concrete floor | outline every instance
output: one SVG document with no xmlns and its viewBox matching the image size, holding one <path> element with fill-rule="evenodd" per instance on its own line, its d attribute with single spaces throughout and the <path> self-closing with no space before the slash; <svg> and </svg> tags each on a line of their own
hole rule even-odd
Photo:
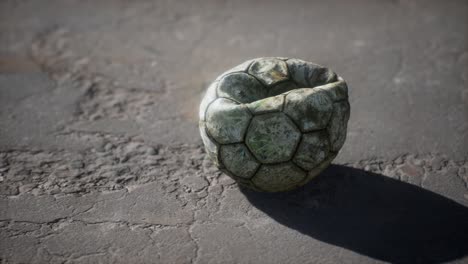
<svg viewBox="0 0 468 264">
<path fill-rule="evenodd" d="M 0 1 L 0 259 L 2 263 L 405 263 L 468 262 L 468 1 L 112 1 L 79 1 L 75 0 L 15 1 Z M 205 88 L 221 72 L 247 59 L 262 56 L 296 57 L 328 66 L 346 79 L 350 89 L 351 116 L 347 141 L 334 163 L 315 181 L 295 192 L 275 195 L 260 194 L 240 189 L 206 159 L 197 128 L 197 109 Z"/>
</svg>

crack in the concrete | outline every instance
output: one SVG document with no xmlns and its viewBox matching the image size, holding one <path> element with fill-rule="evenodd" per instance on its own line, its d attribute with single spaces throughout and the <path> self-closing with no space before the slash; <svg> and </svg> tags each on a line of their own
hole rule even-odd
<svg viewBox="0 0 468 264">
<path fill-rule="evenodd" d="M 54 224 L 65 223 L 81 223 L 85 225 L 104 225 L 115 224 L 128 227 L 129 228 L 152 229 L 166 229 L 179 228 L 189 226 L 192 224 L 176 224 L 172 225 L 166 224 L 144 223 L 140 223 L 127 221 L 107 220 L 97 221 L 93 221 L 78 219 L 74 219 L 74 216 L 70 216 L 68 217 L 62 217 L 58 218 L 48 221 L 43 222 L 37 221 L 17 220 L 9 219 L 0 219 L 0 223 L 8 223 L 6 224 L 16 223 L 31 224 L 43 226 L 53 226 Z M 40 228 L 39 226 L 36 230 L 23 232 L 26 234 L 32 233 Z M 5 227 L 0 227 L 2 229 L 8 227 L 8 225 Z M 55 233 L 57 231 L 52 229 Z M 22 233 L 17 235 L 23 235 Z"/>
<path fill-rule="evenodd" d="M 66 259 L 65 263 L 72 263 L 76 261 L 80 261 L 82 258 L 94 256 L 104 256 L 108 254 L 108 250 L 110 247 L 111 246 L 107 246 L 104 250 L 83 254 L 79 254 L 78 256 L 73 256 L 73 253 L 69 255 L 67 261 Z"/>
<path fill-rule="evenodd" d="M 194 224 L 190 225 L 188 229 L 188 233 L 190 238 L 193 242 L 195 246 L 195 256 L 191 259 L 191 263 L 194 264 L 198 263 L 200 254 L 200 246 L 197 240 L 193 235 L 193 231 L 192 231 Z"/>
</svg>

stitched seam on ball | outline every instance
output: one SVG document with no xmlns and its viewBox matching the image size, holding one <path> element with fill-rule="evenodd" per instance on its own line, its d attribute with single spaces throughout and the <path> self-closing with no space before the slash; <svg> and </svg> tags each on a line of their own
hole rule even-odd
<svg viewBox="0 0 468 264">
<path fill-rule="evenodd" d="M 292 122 L 297 128 L 301 133 L 306 133 L 308 132 L 303 132 L 301 129 L 301 128 L 290 115 L 289 116 L 286 112 L 282 111 L 282 113 L 286 115 Z"/>
<path fill-rule="evenodd" d="M 221 144 L 215 140 L 209 132 L 206 126 L 206 121 L 204 125 L 203 124 L 203 128 L 205 132 L 205 133 L 209 139 L 210 140 L 215 144 L 217 149 L 216 153 L 217 161 L 220 165 L 221 168 L 224 168 L 225 166 L 223 161 L 222 161 L 220 152 Z"/>
<path fill-rule="evenodd" d="M 299 168 L 304 172 L 306 173 L 306 176 L 308 174 L 309 170 L 307 170 L 293 160 L 289 161 L 291 162 Z"/>
<path fill-rule="evenodd" d="M 301 131 L 300 136 L 300 138 L 298 142 L 294 148 L 294 150 L 291 155 L 291 156 L 288 160 L 288 161 L 292 161 L 294 158 L 295 154 L 296 154 L 300 144 L 302 142 L 303 138 L 303 134 Z"/>
<path fill-rule="evenodd" d="M 263 192 L 267 192 L 267 191 L 261 188 L 257 185 L 255 183 L 253 180 L 257 175 L 258 172 L 262 166 L 263 166 L 265 165 L 261 164 L 255 173 L 252 177 L 250 180 L 249 178 L 249 180 L 254 187 Z"/>
<path fill-rule="evenodd" d="M 257 172 L 259 171 L 261 166 L 263 166 L 262 162 L 261 164 L 260 162 L 259 165 L 256 169 L 255 171 L 250 178 L 247 179 L 252 183 L 253 183 L 252 179 L 256 176 Z"/>
<path fill-rule="evenodd" d="M 253 120 L 255 117 L 256 116 L 252 116 L 252 117 L 249 121 L 249 123 L 247 127 L 246 131 L 243 138 L 243 142 L 244 142 L 247 148 L 252 154 L 255 158 L 256 160 L 257 158 L 255 156 L 254 152 L 252 150 L 247 142 L 246 138 L 248 133 L 249 133 L 250 128 Z M 260 164 L 262 164 L 261 162 Z"/>
<path fill-rule="evenodd" d="M 253 77 L 255 79 L 266 89 L 268 88 L 268 86 L 264 84 L 261 80 L 247 71 L 245 74 L 249 74 L 248 75 Z M 262 99 L 264 99 L 263 97 Z"/>
<path fill-rule="evenodd" d="M 251 179 L 254 176 L 261 164 L 250 151 L 247 147 L 246 148 L 257 163 L 258 164 L 255 169 L 251 176 L 250 176 L 247 178 L 242 177 L 237 175 L 233 172 L 229 170 L 225 164 L 224 159 L 223 160 L 221 154 L 223 147 L 224 146 L 231 145 L 235 145 L 241 144 L 245 146 L 247 146 L 246 145 L 242 143 L 230 143 L 228 144 L 221 144 L 219 148 L 220 157 L 219 158 L 223 163 L 225 169 L 238 178 L 244 179 L 247 180 Z"/>
</svg>

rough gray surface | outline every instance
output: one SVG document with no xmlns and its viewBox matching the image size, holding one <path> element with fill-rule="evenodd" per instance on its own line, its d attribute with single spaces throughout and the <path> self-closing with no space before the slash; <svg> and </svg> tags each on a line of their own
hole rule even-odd
<svg viewBox="0 0 468 264">
<path fill-rule="evenodd" d="M 463 1 L 308 1 L 230 2 L 208 1 L 193 5 L 171 1 L 46 1 L 0 1 L 0 259 L 7 263 L 93 263 L 97 262 L 222 263 L 392 263 L 466 262 L 468 189 L 467 123 L 468 99 L 467 2 Z M 301 58 L 330 66 L 348 81 L 352 112 L 346 145 L 334 161 L 344 166 L 332 166 L 321 175 L 317 185 L 279 196 L 261 196 L 239 189 L 228 177 L 218 172 L 205 157 L 198 134 L 198 106 L 206 85 L 224 70 L 249 58 L 277 55 Z"/>
</svg>

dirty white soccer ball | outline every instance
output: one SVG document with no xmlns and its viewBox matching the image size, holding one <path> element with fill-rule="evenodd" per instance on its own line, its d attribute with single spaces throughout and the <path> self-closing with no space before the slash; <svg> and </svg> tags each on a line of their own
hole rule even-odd
<svg viewBox="0 0 468 264">
<path fill-rule="evenodd" d="M 200 131 L 207 153 L 220 169 L 240 184 L 259 191 L 275 192 L 291 190 L 305 184 L 327 167 L 336 156 L 345 141 L 350 110 L 347 85 L 343 79 L 327 68 L 316 64 L 297 59 L 279 58 L 260 58 L 244 62 L 219 76 L 208 88 L 200 106 Z"/>
</svg>

